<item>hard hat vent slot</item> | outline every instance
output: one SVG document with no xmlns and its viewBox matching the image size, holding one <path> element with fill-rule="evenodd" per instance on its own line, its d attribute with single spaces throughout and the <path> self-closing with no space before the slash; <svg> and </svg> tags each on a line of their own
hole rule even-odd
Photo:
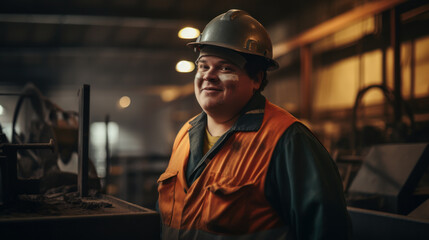
<svg viewBox="0 0 429 240">
<path fill-rule="evenodd" d="M 255 52 L 257 51 L 257 42 L 254 40 L 250 39 L 248 40 L 247 41 L 246 46 L 245 48 L 250 51 Z"/>
</svg>

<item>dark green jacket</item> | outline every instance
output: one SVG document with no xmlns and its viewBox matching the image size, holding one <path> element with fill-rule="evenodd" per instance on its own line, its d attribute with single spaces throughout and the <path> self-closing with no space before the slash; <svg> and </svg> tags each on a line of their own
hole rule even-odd
<svg viewBox="0 0 429 240">
<path fill-rule="evenodd" d="M 351 235 L 351 225 L 343 193 L 341 180 L 337 169 L 328 152 L 307 128 L 303 124 L 296 122 L 287 129 L 276 145 L 268 170 L 265 187 L 265 194 L 267 199 L 283 220 L 294 232 L 296 239 L 349 239 Z M 203 112 L 189 123 L 194 126 L 189 130 L 190 142 L 190 157 L 187 167 L 186 178 L 189 186 L 199 177 L 206 165 L 206 159 L 212 159 L 229 137 L 238 131 L 258 131 L 263 119 L 263 111 L 259 114 L 252 114 L 242 115 L 231 129 L 221 137 L 207 154 L 203 155 L 203 146 L 207 115 Z M 266 99 L 261 94 L 256 94 L 242 111 L 246 112 L 264 108 Z"/>
</svg>

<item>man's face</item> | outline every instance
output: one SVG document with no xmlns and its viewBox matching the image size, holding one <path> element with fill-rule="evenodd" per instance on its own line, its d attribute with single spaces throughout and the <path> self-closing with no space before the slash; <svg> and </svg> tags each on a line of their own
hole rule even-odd
<svg viewBox="0 0 429 240">
<path fill-rule="evenodd" d="M 198 60 L 197 71 L 194 83 L 196 97 L 199 104 L 204 111 L 210 115 L 219 115 L 219 114 L 233 117 L 239 113 L 240 111 L 253 95 L 254 91 L 258 89 L 260 85 L 260 83 L 253 80 L 248 76 L 245 70 L 224 59 L 213 56 L 203 56 Z"/>
</svg>

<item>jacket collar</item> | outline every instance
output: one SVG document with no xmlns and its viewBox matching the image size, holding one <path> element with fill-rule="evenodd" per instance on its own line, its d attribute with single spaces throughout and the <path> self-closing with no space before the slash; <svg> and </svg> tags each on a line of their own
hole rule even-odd
<svg viewBox="0 0 429 240">
<path fill-rule="evenodd" d="M 258 131 L 262 123 L 264 115 L 265 105 L 266 100 L 264 96 L 259 93 L 255 93 L 255 94 L 249 101 L 243 109 L 241 115 L 237 121 L 229 131 Z M 188 123 L 192 126 L 191 128 L 198 126 L 201 124 L 206 125 L 207 115 L 205 112 L 201 112 L 196 118 Z"/>
</svg>

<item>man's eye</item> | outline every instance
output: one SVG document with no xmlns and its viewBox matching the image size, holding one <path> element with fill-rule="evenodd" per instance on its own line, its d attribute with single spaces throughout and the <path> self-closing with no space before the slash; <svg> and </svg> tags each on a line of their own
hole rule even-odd
<svg viewBox="0 0 429 240">
<path fill-rule="evenodd" d="M 230 66 L 222 66 L 221 69 L 223 71 L 233 71 L 233 68 Z"/>
<path fill-rule="evenodd" d="M 208 69 L 208 66 L 203 64 L 199 64 L 198 67 L 198 69 Z"/>
</svg>

